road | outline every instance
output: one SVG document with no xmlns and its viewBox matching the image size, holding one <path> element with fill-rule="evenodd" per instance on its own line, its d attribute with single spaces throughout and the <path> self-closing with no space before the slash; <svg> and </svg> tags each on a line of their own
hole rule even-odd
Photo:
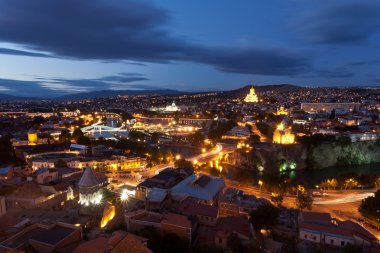
<svg viewBox="0 0 380 253">
<path fill-rule="evenodd" d="M 213 148 L 213 149 L 207 152 L 200 154 L 187 158 L 185 159 L 192 162 L 206 162 L 214 159 L 219 156 L 220 153 L 228 153 L 233 151 L 237 148 L 236 147 L 235 145 L 227 145 L 219 143 Z M 149 169 L 148 171 L 141 172 L 140 174 L 144 177 L 151 177 L 157 174 L 167 168 L 174 167 L 174 163 L 172 162 L 170 163 L 158 165 Z"/>
<path fill-rule="evenodd" d="M 357 218 L 363 218 L 358 209 L 362 199 L 373 195 L 374 190 L 362 191 L 361 189 L 356 191 L 331 191 L 328 196 L 322 197 L 315 197 L 313 202 L 312 211 L 321 212 L 325 212 L 329 213 L 334 217 L 341 220 L 351 220 L 355 222 L 358 222 Z M 243 191 L 249 194 L 254 195 L 261 198 L 265 198 L 270 200 L 271 194 L 268 192 L 261 191 L 257 187 L 239 184 L 238 182 L 230 180 L 225 179 L 226 185 Z M 297 208 L 296 204 L 296 200 L 295 196 L 284 196 L 284 199 L 282 205 L 288 208 Z M 373 234 L 380 240 L 380 231 L 374 229 L 363 223 L 359 223 L 360 224 Z"/>
</svg>

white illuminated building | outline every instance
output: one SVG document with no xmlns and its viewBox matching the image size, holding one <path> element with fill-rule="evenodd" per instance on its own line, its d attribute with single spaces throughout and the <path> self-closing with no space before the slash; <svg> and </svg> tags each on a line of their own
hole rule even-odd
<svg viewBox="0 0 380 253">
<path fill-rule="evenodd" d="M 168 112 L 173 112 L 180 111 L 180 110 L 176 105 L 174 101 L 171 105 L 166 106 L 165 111 Z"/>
<path fill-rule="evenodd" d="M 100 204 L 102 200 L 102 196 L 101 192 L 102 182 L 100 182 L 96 176 L 91 169 L 92 168 L 87 168 L 83 174 L 79 182 L 79 203 L 86 206 L 92 205 L 96 205 Z"/>
</svg>

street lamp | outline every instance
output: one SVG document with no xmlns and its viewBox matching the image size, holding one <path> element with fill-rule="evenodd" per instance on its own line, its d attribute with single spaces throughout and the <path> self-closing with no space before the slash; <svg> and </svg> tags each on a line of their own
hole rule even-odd
<svg viewBox="0 0 380 253">
<path fill-rule="evenodd" d="M 180 158 L 182 157 L 178 154 L 179 155 L 176 155 L 175 159 L 178 160 L 182 159 Z"/>
<path fill-rule="evenodd" d="M 259 180 L 258 183 L 260 187 L 260 191 L 261 193 L 261 188 L 263 184 L 263 181 Z"/>
</svg>

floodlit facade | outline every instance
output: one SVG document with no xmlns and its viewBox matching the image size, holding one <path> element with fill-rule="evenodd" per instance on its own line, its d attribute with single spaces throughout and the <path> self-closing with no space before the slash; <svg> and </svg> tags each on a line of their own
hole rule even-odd
<svg viewBox="0 0 380 253">
<path fill-rule="evenodd" d="M 282 123 L 280 124 L 279 124 L 274 132 L 273 137 L 273 141 L 274 143 L 283 144 L 291 144 L 295 143 L 295 135 L 291 132 L 291 128 L 289 127 L 284 127 L 286 126 Z"/>
<path fill-rule="evenodd" d="M 244 102 L 250 103 L 254 103 L 258 102 L 258 96 L 257 96 L 253 87 L 251 87 L 250 92 L 251 93 L 247 94 L 244 100 Z"/>
<path fill-rule="evenodd" d="M 36 145 L 38 140 L 37 133 L 36 129 L 35 129 L 32 127 L 31 127 L 28 132 L 28 145 Z"/>
<path fill-rule="evenodd" d="M 93 172 L 91 168 L 87 168 L 83 174 L 79 182 L 79 203 L 86 206 L 93 205 L 97 205 L 101 203 L 102 197 L 101 191 L 102 183 L 101 183 Z"/>
<path fill-rule="evenodd" d="M 176 106 L 176 105 L 174 101 L 171 105 L 166 106 L 165 111 L 168 112 L 176 112 L 181 110 Z"/>
</svg>

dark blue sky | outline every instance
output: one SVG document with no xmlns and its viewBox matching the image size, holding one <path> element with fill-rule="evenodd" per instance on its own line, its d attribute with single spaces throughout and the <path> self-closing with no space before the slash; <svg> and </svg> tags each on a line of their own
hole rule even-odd
<svg viewBox="0 0 380 253">
<path fill-rule="evenodd" d="M 189 91 L 220 90 L 234 89 L 249 84 L 291 83 L 301 85 L 380 85 L 380 80 L 380 3 L 372 0 L 351 1 L 261 0 L 242 0 L 238 1 L 224 0 L 212 1 L 200 0 L 184 1 L 162 0 L 66 0 L 62 1 L 40 0 L 0 0 L 0 93 L 24 96 L 55 96 L 79 92 L 108 89 L 135 89 L 166 88 Z"/>
</svg>

